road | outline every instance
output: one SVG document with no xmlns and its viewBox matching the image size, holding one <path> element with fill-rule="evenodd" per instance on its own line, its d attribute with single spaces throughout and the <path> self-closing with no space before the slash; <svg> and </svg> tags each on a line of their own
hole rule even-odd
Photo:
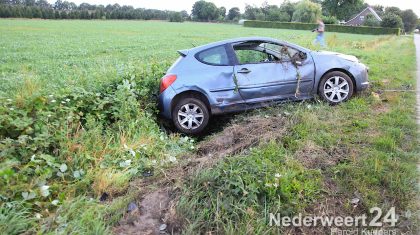
<svg viewBox="0 0 420 235">
<path fill-rule="evenodd" d="M 416 84 L 417 90 L 416 97 L 417 95 L 417 123 L 419 126 L 420 129 L 420 34 L 415 34 L 414 37 L 414 39 L 416 47 L 417 66 L 417 86 Z"/>
<path fill-rule="evenodd" d="M 417 99 L 417 103 L 416 107 L 417 111 L 417 118 L 418 130 L 420 133 L 420 34 L 415 34 L 414 36 L 414 40 L 416 48 L 416 52 L 417 70 L 416 74 L 417 76 L 416 95 Z M 417 168 L 420 175 L 420 160 L 417 165 Z M 418 185 L 420 188 L 420 177 L 418 181 Z M 418 195 L 418 201 L 420 201 L 420 195 Z"/>
</svg>

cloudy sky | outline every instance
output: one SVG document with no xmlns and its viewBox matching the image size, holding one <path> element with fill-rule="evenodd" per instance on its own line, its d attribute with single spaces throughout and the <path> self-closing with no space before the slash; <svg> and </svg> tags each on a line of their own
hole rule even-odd
<svg viewBox="0 0 420 235">
<path fill-rule="evenodd" d="M 85 2 L 92 4 L 100 4 L 104 5 L 117 3 L 121 5 L 130 5 L 136 7 L 149 8 L 165 10 L 174 10 L 176 11 L 187 10 L 189 13 L 193 4 L 196 0 L 67 0 L 74 2 L 78 4 Z M 372 5 L 379 4 L 386 6 L 397 6 L 403 9 L 413 9 L 420 17 L 420 7 L 419 0 L 366 0 L 364 1 Z M 265 0 L 206 0 L 212 2 L 213 2 L 219 7 L 223 6 L 228 9 L 232 7 L 239 7 L 243 11 L 245 3 L 250 4 L 254 4 L 260 6 Z M 270 4 L 275 4 L 279 5 L 283 0 L 266 0 Z M 56 0 L 49 0 L 52 4 Z"/>
</svg>

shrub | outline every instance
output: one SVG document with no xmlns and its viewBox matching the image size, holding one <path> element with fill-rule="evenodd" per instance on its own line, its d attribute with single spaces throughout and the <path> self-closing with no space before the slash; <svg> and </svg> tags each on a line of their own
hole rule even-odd
<svg viewBox="0 0 420 235">
<path fill-rule="evenodd" d="M 393 14 L 389 13 L 382 17 L 381 27 L 391 28 L 403 28 L 403 22 L 400 16 Z"/>
<path fill-rule="evenodd" d="M 294 13 L 293 14 L 292 21 L 310 23 L 314 23 L 317 19 L 321 17 L 322 10 L 321 9 L 321 5 L 315 3 L 308 0 L 304 0 L 299 2 Z"/>
<path fill-rule="evenodd" d="M 193 143 L 181 139 L 177 136 L 166 136 L 160 129 L 155 119 L 156 107 L 155 96 L 158 90 L 159 79 L 164 73 L 165 65 L 153 64 L 143 70 L 128 72 L 115 79 L 112 83 L 92 91 L 81 89 L 71 89 L 48 95 L 35 94 L 22 100 L 0 98 L 0 170 L 0 203 L 18 201 L 25 201 L 25 205 L 48 215 L 49 211 L 53 212 L 57 205 L 64 202 L 73 196 L 100 190 L 91 186 L 102 181 L 93 175 L 107 177 L 111 174 L 97 174 L 98 171 L 116 173 L 107 182 L 105 189 L 117 194 L 124 190 L 129 180 L 133 177 L 156 166 L 164 166 L 167 156 L 174 156 L 190 148 Z"/>
<path fill-rule="evenodd" d="M 338 24 L 339 22 L 335 16 L 322 16 L 322 19 L 325 24 Z"/>
<path fill-rule="evenodd" d="M 404 11 L 403 10 L 401 17 L 403 21 L 404 27 L 405 32 L 412 32 L 416 27 L 417 22 L 418 18 L 418 16 L 412 11 L 414 10 L 409 9 Z"/>
<path fill-rule="evenodd" d="M 181 13 L 179 12 L 173 12 L 171 13 L 170 13 L 169 17 L 169 21 L 172 22 L 183 22 L 184 20 Z"/>
<path fill-rule="evenodd" d="M 272 21 L 289 22 L 290 21 L 290 17 L 288 13 L 280 10 L 278 9 L 270 9 L 266 17 L 266 18 L 268 21 Z"/>
<path fill-rule="evenodd" d="M 379 27 L 381 23 L 381 22 L 376 19 L 373 15 L 367 15 L 365 20 L 363 24 L 364 26 L 375 27 Z"/>
<path fill-rule="evenodd" d="M 351 33 L 354 34 L 371 34 L 376 35 L 389 34 L 393 34 L 400 35 L 400 29 L 396 28 L 367 27 L 359 26 L 330 25 L 326 25 L 326 31 L 329 32 Z M 257 21 L 245 21 L 244 24 L 245 27 L 269 28 L 289 29 L 304 30 L 311 30 L 317 27 L 317 24 L 308 23 L 286 22 L 279 22 Z"/>
</svg>

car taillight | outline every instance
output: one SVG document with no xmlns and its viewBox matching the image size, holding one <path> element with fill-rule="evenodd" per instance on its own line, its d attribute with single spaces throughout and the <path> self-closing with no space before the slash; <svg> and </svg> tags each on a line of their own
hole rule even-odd
<svg viewBox="0 0 420 235">
<path fill-rule="evenodd" d="M 167 75 L 162 78 L 160 86 L 160 93 L 161 93 L 169 87 L 177 78 L 177 76 L 172 74 L 168 75 Z"/>
</svg>

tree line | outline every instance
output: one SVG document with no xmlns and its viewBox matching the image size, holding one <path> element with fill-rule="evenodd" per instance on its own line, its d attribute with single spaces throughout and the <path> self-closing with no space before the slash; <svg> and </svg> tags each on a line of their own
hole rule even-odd
<svg viewBox="0 0 420 235">
<path fill-rule="evenodd" d="M 73 2 L 58 0 L 52 5 L 45 0 L 0 0 L 0 18 L 32 18 L 55 19 L 116 19 L 167 20 L 174 22 L 181 22 L 185 20 L 200 21 L 216 21 L 220 22 L 227 21 L 237 21 L 241 19 L 272 21 L 313 23 L 318 18 L 322 18 L 325 24 L 336 24 L 348 20 L 368 6 L 363 0 L 303 0 L 296 2 L 285 0 L 279 5 L 270 5 L 265 1 L 261 6 L 247 5 L 243 14 L 238 7 L 233 7 L 228 10 L 224 7 L 217 7 L 214 3 L 201 0 L 194 3 L 192 7 L 191 16 L 185 11 L 176 12 L 151 9 L 137 8 L 130 6 L 116 4 L 102 5 L 95 5 L 84 3 L 77 5 Z M 380 22 L 370 14 L 363 23 L 367 26 L 395 27 L 402 28 L 407 32 L 412 32 L 416 27 L 420 28 L 418 17 L 412 10 L 402 10 L 397 7 L 385 7 L 377 5 L 372 8 L 384 19 Z"/>
<path fill-rule="evenodd" d="M 136 8 L 129 6 L 120 6 L 119 4 L 99 5 L 93 5 L 85 3 L 78 5 L 72 2 L 57 0 L 54 4 L 50 4 L 47 0 L 0 0 L 0 18 L 32 18 L 55 19 L 129 19 L 152 20 L 167 20 L 176 19 L 179 15 L 181 19 L 189 17 L 188 13 L 185 11 L 180 12 L 170 11 L 165 11 L 152 9 Z"/>
<path fill-rule="evenodd" d="M 290 1 L 286 0 L 280 6 L 263 4 L 261 7 L 247 5 L 245 9 L 244 18 L 248 19 L 257 20 L 292 22 L 314 23 L 317 18 L 322 18 L 325 24 L 336 24 L 340 22 L 344 22 L 350 19 L 368 6 L 363 0 L 353 0 L 349 1 L 339 0 L 315 0 L 311 1 L 307 0 L 303 0 L 296 3 L 291 3 Z M 413 31 L 416 27 L 420 28 L 418 17 L 411 9 L 406 10 L 402 10 L 397 7 L 384 7 L 380 5 L 371 6 L 383 20 L 379 21 L 372 15 L 368 15 L 364 23 L 365 26 L 378 27 L 403 28 L 407 33 Z"/>
</svg>

